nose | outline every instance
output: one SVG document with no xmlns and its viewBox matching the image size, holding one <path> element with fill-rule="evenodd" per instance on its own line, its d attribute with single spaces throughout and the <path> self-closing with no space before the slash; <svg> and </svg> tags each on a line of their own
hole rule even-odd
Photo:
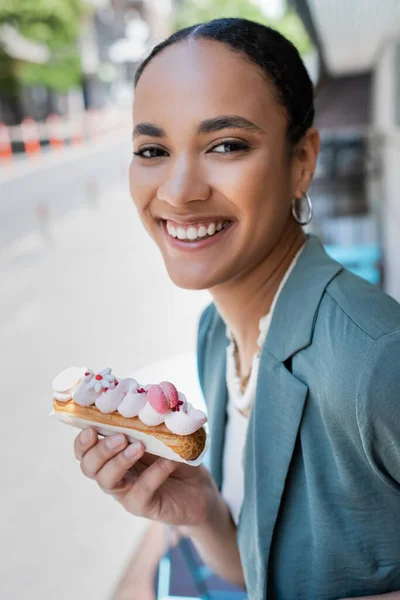
<svg viewBox="0 0 400 600">
<path fill-rule="evenodd" d="M 202 171 L 186 156 L 182 156 L 172 163 L 165 175 L 164 179 L 158 187 L 157 196 L 159 200 L 164 201 L 176 207 L 183 206 L 193 201 L 206 200 L 209 198 L 212 189 L 200 172 Z"/>
</svg>

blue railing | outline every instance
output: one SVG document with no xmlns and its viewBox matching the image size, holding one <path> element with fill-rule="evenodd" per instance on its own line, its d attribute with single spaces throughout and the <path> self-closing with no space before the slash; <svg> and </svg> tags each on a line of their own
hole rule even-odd
<svg viewBox="0 0 400 600">
<path fill-rule="evenodd" d="M 338 245 L 325 245 L 326 252 L 334 259 L 340 263 L 350 271 L 376 285 L 379 285 L 381 281 L 381 270 L 382 252 L 378 245 L 356 245 L 352 246 Z"/>
<path fill-rule="evenodd" d="M 160 561 L 158 569 L 157 586 L 157 600 L 246 600 L 246 593 L 239 590 L 217 578 L 209 568 L 202 563 L 190 540 L 186 538 L 182 538 L 175 547 L 169 546 L 167 552 Z"/>
</svg>

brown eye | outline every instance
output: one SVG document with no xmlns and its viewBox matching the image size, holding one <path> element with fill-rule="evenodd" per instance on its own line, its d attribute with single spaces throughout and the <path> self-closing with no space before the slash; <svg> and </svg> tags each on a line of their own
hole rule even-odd
<svg viewBox="0 0 400 600">
<path fill-rule="evenodd" d="M 249 146 L 243 142 L 231 141 L 225 141 L 213 147 L 210 151 L 222 154 L 230 154 L 236 151 L 244 151 L 249 149 Z"/>
<path fill-rule="evenodd" d="M 140 157 L 147 159 L 158 158 L 158 157 L 167 155 L 166 151 L 158 147 L 154 146 L 150 147 L 144 148 L 136 152 L 133 152 L 134 155 Z"/>
</svg>

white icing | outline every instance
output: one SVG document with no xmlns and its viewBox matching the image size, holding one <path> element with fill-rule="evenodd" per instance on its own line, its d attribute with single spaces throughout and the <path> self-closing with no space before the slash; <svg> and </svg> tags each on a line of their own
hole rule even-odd
<svg viewBox="0 0 400 600">
<path fill-rule="evenodd" d="M 117 411 L 123 416 L 127 418 L 138 416 L 143 423 L 149 426 L 156 426 L 164 423 L 171 432 L 177 435 L 189 435 L 200 429 L 207 420 L 205 413 L 194 409 L 182 393 L 178 391 L 178 398 L 181 404 L 172 408 L 165 413 L 159 413 L 147 400 L 147 392 L 150 388 L 151 384 L 141 387 L 135 379 L 129 378 L 118 380 L 112 373 L 111 367 L 105 368 L 96 375 L 89 369 L 72 367 L 61 372 L 55 379 L 53 383 L 54 399 L 64 402 L 72 399 L 77 404 L 83 406 L 95 405 L 103 414 L 109 414 Z M 177 390 L 170 382 L 162 382 L 161 386 L 167 398 L 172 388 L 173 396 Z"/>
<path fill-rule="evenodd" d="M 72 393 L 72 400 L 78 404 L 82 406 L 88 406 L 94 404 L 99 394 L 94 389 L 88 390 L 88 384 L 83 380 L 79 386 Z"/>
<path fill-rule="evenodd" d="M 124 398 L 118 407 L 118 412 L 123 416 L 127 418 L 136 417 L 145 405 L 147 400 L 146 399 L 146 393 L 135 393 L 139 386 L 135 380 L 130 380 L 129 388 Z M 135 384 L 131 383 L 135 381 Z"/>
<path fill-rule="evenodd" d="M 64 402 L 71 400 L 73 392 L 79 385 L 86 370 L 82 367 L 71 367 L 60 372 L 54 380 L 52 385 L 54 397 L 59 401 Z"/>
<path fill-rule="evenodd" d="M 165 417 L 165 424 L 171 432 L 179 431 L 181 435 L 190 435 L 199 429 L 199 424 L 204 425 L 207 420 L 207 418 L 202 411 L 188 408 L 187 412 L 182 411 L 169 412 Z"/>
<path fill-rule="evenodd" d="M 86 383 L 88 383 L 94 376 L 94 372 L 89 369 L 87 370 L 86 370 L 83 377 L 83 381 Z"/>
<path fill-rule="evenodd" d="M 149 434 L 127 428 L 106 425 L 73 416 L 66 413 L 57 412 L 53 410 L 50 415 L 55 417 L 62 422 L 69 425 L 83 430 L 92 426 L 100 435 L 105 436 L 113 435 L 117 433 L 121 433 L 127 436 L 129 442 L 140 441 L 145 445 L 146 452 L 175 461 L 185 463 L 191 466 L 196 466 L 200 465 L 207 451 L 209 442 L 207 428 L 206 431 L 206 440 L 205 447 L 199 457 L 192 461 L 187 461 L 182 458 L 160 440 Z"/>
<path fill-rule="evenodd" d="M 183 402 L 183 403 L 180 408 L 182 410 L 186 411 L 188 406 L 188 403 L 186 397 L 182 392 L 178 392 L 178 399 Z"/>
<path fill-rule="evenodd" d="M 120 404 L 123 400 L 129 388 L 130 383 L 133 382 L 137 385 L 136 381 L 132 379 L 127 378 L 119 383 L 112 389 L 108 389 L 107 391 L 103 391 L 98 397 L 95 402 L 96 407 L 102 412 L 108 414 L 116 411 Z"/>
<path fill-rule="evenodd" d="M 61 371 L 53 381 L 52 388 L 56 392 L 67 394 L 74 387 L 78 384 L 85 372 L 85 368 L 81 367 L 76 367 L 74 366 Z"/>
<path fill-rule="evenodd" d="M 138 416 L 143 423 L 149 426 L 154 426 L 159 425 L 163 423 L 165 419 L 165 414 L 158 413 L 147 401 L 144 406 L 140 411 Z"/>
<path fill-rule="evenodd" d="M 53 395 L 55 399 L 62 402 L 66 402 L 72 399 L 72 397 L 70 393 L 53 392 Z"/>
</svg>

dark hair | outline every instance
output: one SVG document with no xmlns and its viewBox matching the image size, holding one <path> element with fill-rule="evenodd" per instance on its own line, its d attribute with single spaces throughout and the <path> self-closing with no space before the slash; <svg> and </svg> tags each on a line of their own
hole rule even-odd
<svg viewBox="0 0 400 600">
<path fill-rule="evenodd" d="M 178 31 L 162 42 L 154 47 L 150 54 L 141 64 L 135 74 L 134 82 L 135 88 L 140 77 L 148 63 L 158 54 L 167 47 L 186 39 L 202 39 L 220 42 L 226 45 L 231 49 L 245 56 L 260 68 L 274 86 L 278 102 L 286 108 L 288 115 L 288 141 L 294 146 L 302 137 L 308 128 L 312 125 L 314 117 L 314 94 L 312 82 L 297 50 L 293 44 L 277 31 L 267 26 L 241 18 L 221 18 L 182 29 Z"/>
</svg>

